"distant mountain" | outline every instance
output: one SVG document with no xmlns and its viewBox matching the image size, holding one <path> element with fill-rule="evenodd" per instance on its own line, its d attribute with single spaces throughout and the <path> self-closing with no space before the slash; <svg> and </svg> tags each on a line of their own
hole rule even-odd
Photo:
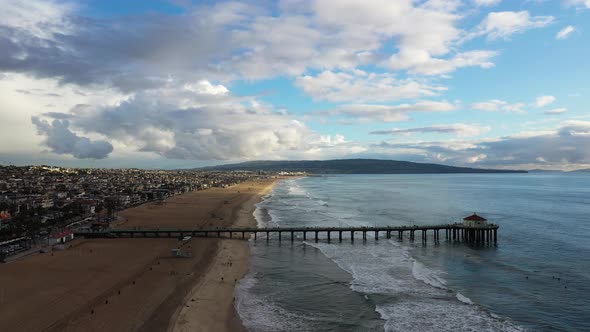
<svg viewBox="0 0 590 332">
<path fill-rule="evenodd" d="M 232 171 L 242 170 L 245 171 L 276 171 L 299 172 L 305 172 L 313 174 L 423 174 L 446 173 L 527 173 L 526 171 L 483 169 L 451 166 L 436 164 L 418 163 L 402 161 L 369 159 L 340 159 L 342 160 L 308 161 L 253 161 L 234 164 L 229 164 L 200 168 L 200 170 L 209 170 Z"/>
<path fill-rule="evenodd" d="M 559 170 L 552 170 L 538 169 L 534 169 L 532 170 L 528 170 L 529 173 L 562 173 L 565 171 Z"/>
<path fill-rule="evenodd" d="M 571 171 L 571 173 L 590 173 L 590 169 L 579 169 L 577 170 Z"/>
</svg>

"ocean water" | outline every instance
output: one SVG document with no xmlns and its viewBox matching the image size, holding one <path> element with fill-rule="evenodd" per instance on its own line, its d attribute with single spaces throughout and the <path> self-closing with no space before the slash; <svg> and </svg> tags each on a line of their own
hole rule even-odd
<svg viewBox="0 0 590 332">
<path fill-rule="evenodd" d="M 464 175 L 335 175 L 284 180 L 258 206 L 255 213 L 259 226 L 334 226 L 415 225 L 455 222 L 475 211 L 500 226 L 497 246 L 478 248 L 442 240 L 436 244 L 430 235 L 427 242 L 392 239 L 356 238 L 352 244 L 347 234 L 342 241 L 322 239 L 318 242 L 290 241 L 289 235 L 283 235 L 283 242 L 273 237 L 267 242 L 263 236 L 250 243 L 252 255 L 250 271 L 236 288 L 236 307 L 246 327 L 252 331 L 579 331 L 590 331 L 590 176 L 569 174 L 468 174 Z"/>
</svg>

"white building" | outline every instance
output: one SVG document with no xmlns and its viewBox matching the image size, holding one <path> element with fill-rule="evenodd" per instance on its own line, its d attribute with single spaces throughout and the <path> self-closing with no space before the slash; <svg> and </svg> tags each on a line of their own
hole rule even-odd
<svg viewBox="0 0 590 332">
<path fill-rule="evenodd" d="M 475 212 L 473 215 L 463 218 L 463 224 L 468 227 L 477 227 L 486 226 L 487 224 L 487 219 L 477 215 Z"/>
</svg>

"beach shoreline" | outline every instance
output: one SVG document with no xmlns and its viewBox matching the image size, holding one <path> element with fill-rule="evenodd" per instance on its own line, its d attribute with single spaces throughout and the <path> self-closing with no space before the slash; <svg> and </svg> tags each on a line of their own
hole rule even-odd
<svg viewBox="0 0 590 332">
<path fill-rule="evenodd" d="M 179 318 L 188 317 L 191 323 L 195 318 L 211 324 L 199 323 L 198 331 L 229 331 L 244 330 L 233 306 L 234 285 L 248 270 L 249 249 L 247 241 L 209 238 L 191 238 L 183 249 L 193 253 L 189 258 L 173 258 L 169 250 L 179 247 L 178 239 L 139 239 L 80 239 L 64 250 L 36 254 L 10 263 L 0 265 L 0 330 L 89 331 L 147 331 L 182 330 Z M 123 221 L 115 227 L 123 228 L 138 227 L 142 228 L 177 227 L 191 228 L 206 227 L 252 226 L 256 224 L 253 215 L 255 206 L 280 178 L 248 180 L 228 188 L 216 188 L 174 196 L 159 204 L 149 203 L 120 212 Z M 198 314 L 183 314 L 182 310 L 195 303 L 206 306 L 214 314 L 204 315 L 199 308 Z M 203 295 L 214 294 L 211 301 L 191 301 L 187 294 Z M 225 276 L 221 283 L 221 273 Z"/>
<path fill-rule="evenodd" d="M 237 284 L 249 270 L 250 251 L 248 241 L 225 240 L 221 240 L 221 245 L 218 249 L 216 255 L 207 271 L 187 296 L 174 315 L 168 330 L 172 332 L 205 331 L 246 331 L 234 305 L 234 291 Z M 277 179 L 259 190 L 257 194 L 243 204 L 232 226 L 237 227 L 256 227 L 257 223 L 254 214 L 258 202 L 271 191 L 274 186 L 281 179 Z"/>
</svg>

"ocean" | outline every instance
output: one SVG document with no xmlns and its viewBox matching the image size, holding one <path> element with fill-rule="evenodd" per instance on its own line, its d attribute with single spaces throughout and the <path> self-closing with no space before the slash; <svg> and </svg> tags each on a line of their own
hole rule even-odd
<svg viewBox="0 0 590 332">
<path fill-rule="evenodd" d="M 272 192 L 258 204 L 255 213 L 259 226 L 363 226 L 441 224 L 458 221 L 475 212 L 500 225 L 497 246 L 479 248 L 445 241 L 443 232 L 440 243 L 434 243 L 431 233 L 425 245 L 419 237 L 412 243 L 407 237 L 402 240 L 369 237 L 365 242 L 358 236 L 352 244 L 347 234 L 342 241 L 322 239 L 318 242 L 298 240 L 291 242 L 288 234 L 280 243 L 276 237 L 267 242 L 262 235 L 257 241 L 250 240 L 251 254 L 250 270 L 235 289 L 237 311 L 249 331 L 590 331 L 590 176 L 583 174 L 468 174 L 438 175 L 332 175 L 285 180 L 278 183 Z"/>
</svg>

